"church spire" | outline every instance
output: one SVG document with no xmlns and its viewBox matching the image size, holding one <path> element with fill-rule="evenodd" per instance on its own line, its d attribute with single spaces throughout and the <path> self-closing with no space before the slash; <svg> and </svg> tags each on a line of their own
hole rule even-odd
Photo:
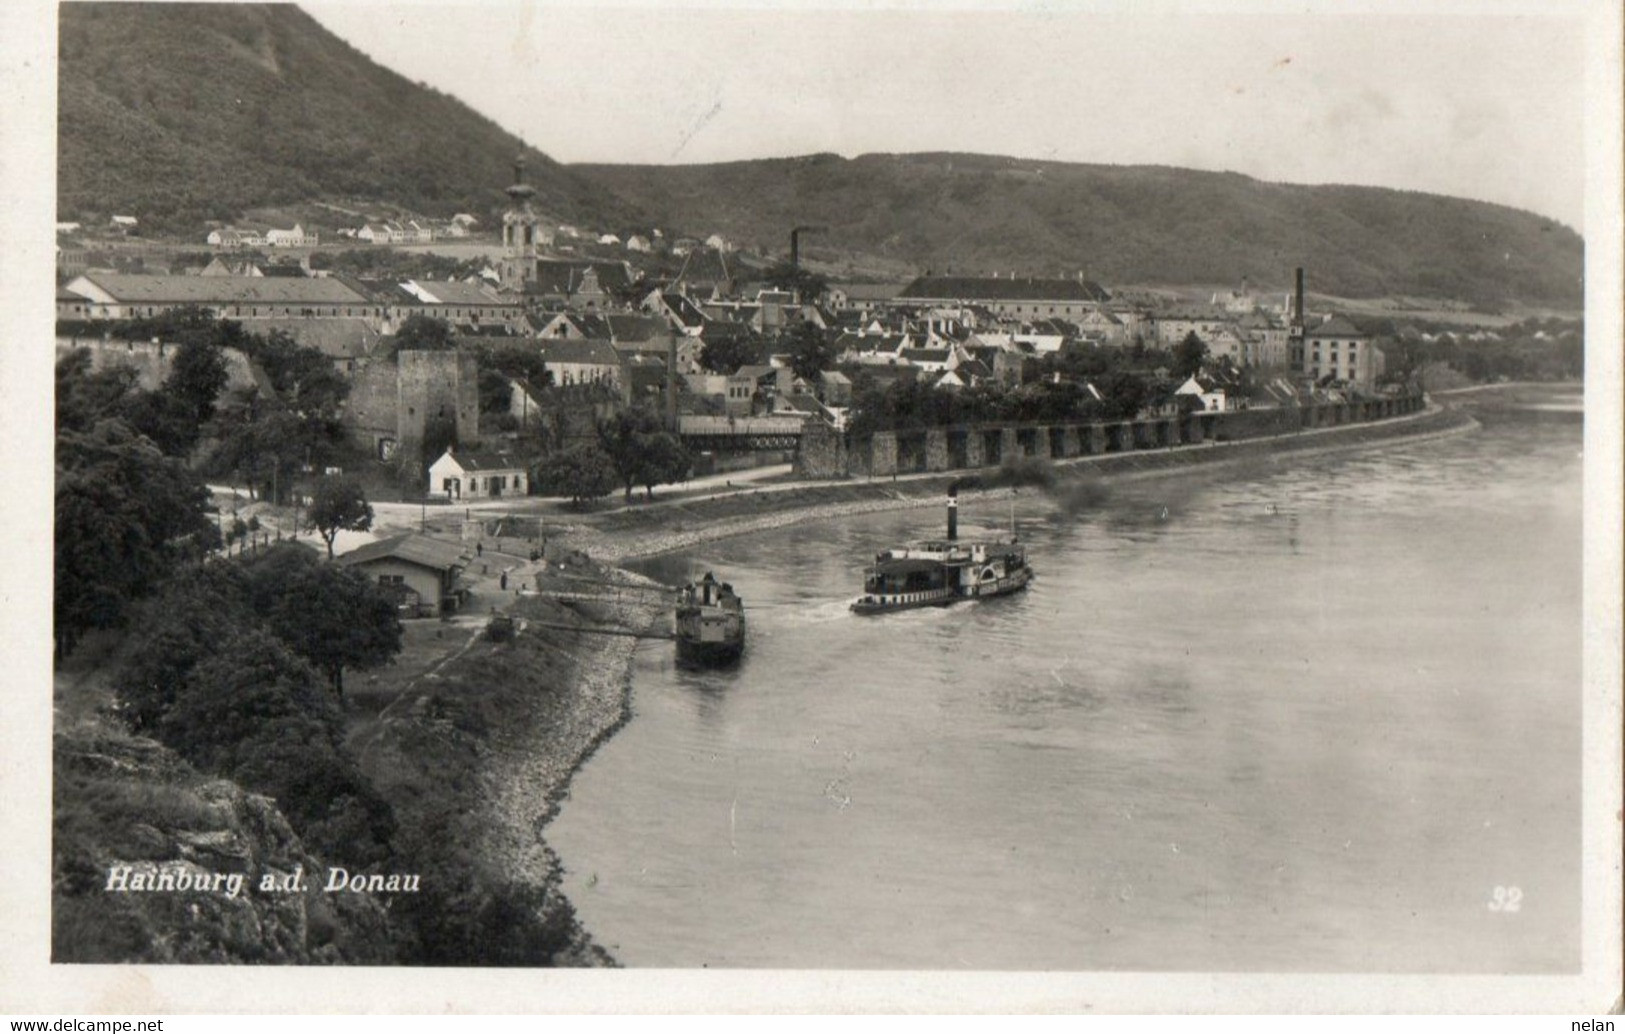
<svg viewBox="0 0 1625 1034">
<path fill-rule="evenodd" d="M 514 183 L 505 190 L 516 206 L 526 204 L 535 194 L 535 188 L 524 182 L 525 158 L 522 152 L 514 159 Z"/>
</svg>

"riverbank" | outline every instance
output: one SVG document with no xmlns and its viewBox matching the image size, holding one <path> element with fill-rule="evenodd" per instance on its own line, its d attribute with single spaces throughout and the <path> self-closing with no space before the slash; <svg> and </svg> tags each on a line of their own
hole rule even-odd
<svg viewBox="0 0 1625 1034">
<path fill-rule="evenodd" d="M 582 930 L 560 888 L 559 863 L 539 833 L 566 795 L 570 776 L 630 715 L 630 658 L 637 640 L 596 630 L 646 630 L 662 616 L 662 594 L 623 593 L 565 600 L 534 593 L 516 597 L 505 610 L 516 620 L 512 638 L 494 641 L 480 628 L 458 630 L 450 656 L 401 689 L 357 752 L 368 777 L 396 810 L 407 852 L 424 866 L 422 900 L 410 903 L 430 917 L 444 965 L 599 966 L 614 963 Z M 559 579 L 605 578 L 607 569 L 576 554 L 550 566 L 540 588 Z"/>
</svg>

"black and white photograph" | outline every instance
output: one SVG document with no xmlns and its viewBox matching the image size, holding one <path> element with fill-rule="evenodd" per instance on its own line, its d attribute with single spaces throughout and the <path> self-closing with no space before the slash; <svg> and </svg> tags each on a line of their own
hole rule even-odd
<svg viewBox="0 0 1625 1034">
<path fill-rule="evenodd" d="M 28 38 L 6 52 L 8 217 L 22 248 L 5 258 L 4 438 L 16 464 L 5 730 L 5 1008 L 229 1012 L 438 1011 L 804 1011 L 1609 1013 L 1620 988 L 1621 12 L 1609 2 L 786 4 L 72 2 L 7 9 Z"/>
</svg>

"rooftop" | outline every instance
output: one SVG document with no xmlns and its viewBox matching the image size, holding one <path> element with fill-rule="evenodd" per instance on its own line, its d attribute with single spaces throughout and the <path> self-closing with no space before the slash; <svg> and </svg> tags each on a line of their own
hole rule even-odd
<svg viewBox="0 0 1625 1034">
<path fill-rule="evenodd" d="M 1064 301 L 1097 302 L 1106 300 L 1110 295 L 1100 285 L 1089 280 L 947 276 L 918 277 L 897 295 L 901 299 L 1027 301 Z"/>
<path fill-rule="evenodd" d="M 395 559 L 440 571 L 466 566 L 471 560 L 462 546 L 414 533 L 406 533 L 366 544 L 336 557 L 336 563 L 346 566 L 382 559 Z"/>
<path fill-rule="evenodd" d="M 298 278 L 230 276 L 208 277 L 173 275 L 90 273 L 81 278 L 121 303 L 240 304 L 363 305 L 367 302 L 358 292 L 335 278 Z"/>
<path fill-rule="evenodd" d="M 449 447 L 446 452 L 466 471 L 523 471 L 526 465 L 512 456 L 484 450 L 458 450 Z"/>
<path fill-rule="evenodd" d="M 607 339 L 593 338 L 572 339 L 560 338 L 545 338 L 539 352 L 544 363 L 563 363 L 614 366 L 620 366 L 620 356 Z"/>
</svg>

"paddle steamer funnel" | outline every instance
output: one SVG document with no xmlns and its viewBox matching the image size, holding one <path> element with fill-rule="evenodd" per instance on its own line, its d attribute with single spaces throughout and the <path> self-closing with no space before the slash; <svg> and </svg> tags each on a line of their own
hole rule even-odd
<svg viewBox="0 0 1625 1034">
<path fill-rule="evenodd" d="M 951 542 L 957 540 L 957 497 L 958 485 L 955 481 L 948 486 L 947 515 L 947 540 Z"/>
</svg>

